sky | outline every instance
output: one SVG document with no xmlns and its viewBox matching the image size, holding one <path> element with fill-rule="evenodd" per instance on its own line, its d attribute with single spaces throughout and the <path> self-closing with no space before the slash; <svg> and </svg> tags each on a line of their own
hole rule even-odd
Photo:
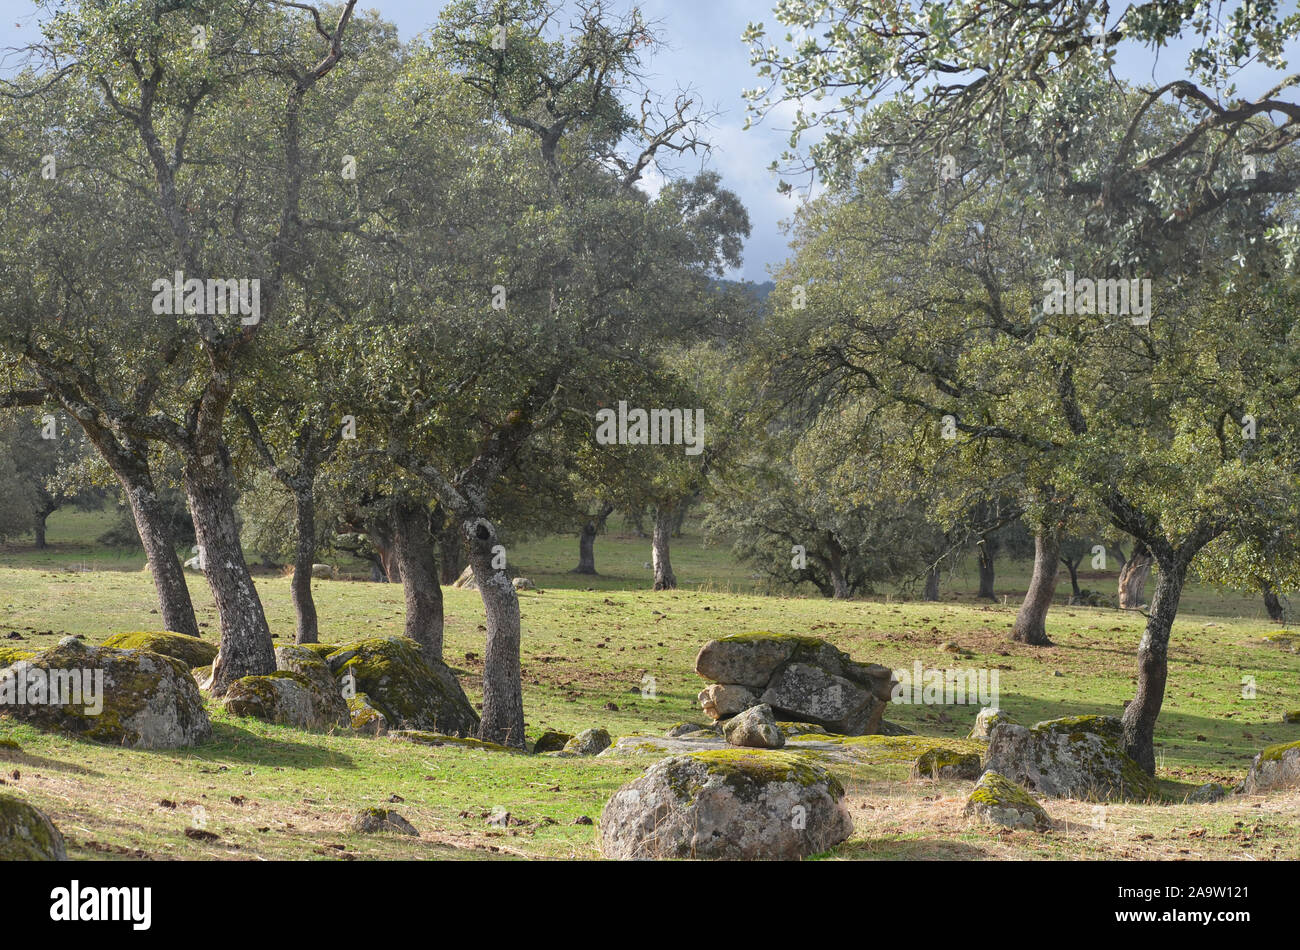
<svg viewBox="0 0 1300 950">
<path fill-rule="evenodd" d="M 759 84 L 741 35 L 750 21 L 764 21 L 772 33 L 782 36 L 767 0 L 640 0 L 639 6 L 665 42 L 649 65 L 648 83 L 664 96 L 683 88 L 698 93 L 703 109 L 717 113 L 707 137 L 713 147 L 708 157 L 696 159 L 689 155 L 671 160 L 670 172 L 690 176 L 705 167 L 719 171 L 725 184 L 739 195 L 749 211 L 753 232 L 745 251 L 745 264 L 739 273 L 730 275 L 762 283 L 787 255 L 788 241 L 781 224 L 791 218 L 800 200 L 797 193 L 788 196 L 777 193 L 777 176 L 767 168 L 786 149 L 790 125 L 777 114 L 746 131 L 746 104 L 741 91 Z M 1184 72 L 1186 43 L 1155 56 L 1147 50 L 1120 49 L 1116 71 L 1124 78 L 1139 81 L 1166 81 Z M 397 26 L 405 41 L 434 24 L 445 0 L 362 0 L 365 8 L 377 9 Z M 38 39 L 36 8 L 32 0 L 0 0 L 0 51 Z M 1241 91 L 1248 94 L 1259 86 L 1250 70 L 1242 76 Z M 613 0 L 619 8 L 631 5 L 631 0 Z"/>
</svg>

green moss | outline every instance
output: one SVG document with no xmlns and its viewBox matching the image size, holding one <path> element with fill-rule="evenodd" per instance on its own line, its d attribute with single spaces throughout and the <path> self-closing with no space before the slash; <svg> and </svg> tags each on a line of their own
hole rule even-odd
<svg viewBox="0 0 1300 950">
<path fill-rule="evenodd" d="M 981 760 L 979 753 L 967 753 L 939 746 L 936 746 L 921 754 L 914 763 L 913 770 L 915 774 L 924 777 L 936 775 L 946 776 L 947 773 L 954 773 L 958 776 L 974 778 L 979 772 Z"/>
<path fill-rule="evenodd" d="M 32 658 L 36 655 L 34 652 L 20 649 L 0 646 L 0 667 L 5 667 L 22 660 L 27 660 Z"/>
<path fill-rule="evenodd" d="M 189 668 L 211 665 L 214 661 L 218 651 L 217 645 L 196 637 L 164 631 L 151 632 L 132 632 L 115 634 L 103 641 L 102 646 L 117 649 L 140 649 L 178 659 Z"/>
<path fill-rule="evenodd" d="M 834 776 L 798 755 L 776 750 L 719 749 L 688 753 L 688 757 L 705 764 L 710 774 L 721 776 L 726 784 L 737 787 L 774 782 L 792 782 L 804 787 L 826 781 L 833 797 L 837 800 L 844 795 L 843 787 Z"/>
<path fill-rule="evenodd" d="M 744 633 L 733 634 L 717 638 L 721 643 L 772 641 L 813 648 L 820 647 L 826 643 L 822 638 L 779 633 L 768 631 L 753 631 Z"/>
<path fill-rule="evenodd" d="M 1040 811 L 1041 806 L 1028 791 L 999 773 L 990 771 L 983 774 L 970 796 L 969 801 L 992 807 L 1014 807 L 1019 810 Z"/>
<path fill-rule="evenodd" d="M 1286 753 L 1293 750 L 1300 751 L 1300 740 L 1294 742 L 1274 744 L 1263 749 L 1260 754 L 1261 761 L 1276 761 L 1281 760 Z"/>
<path fill-rule="evenodd" d="M 1079 742 L 1084 734 L 1094 734 L 1118 741 L 1122 738 L 1122 723 L 1118 718 L 1099 715 L 1082 715 L 1038 722 L 1033 728 L 1037 731 L 1069 734 L 1070 741 Z"/>
</svg>

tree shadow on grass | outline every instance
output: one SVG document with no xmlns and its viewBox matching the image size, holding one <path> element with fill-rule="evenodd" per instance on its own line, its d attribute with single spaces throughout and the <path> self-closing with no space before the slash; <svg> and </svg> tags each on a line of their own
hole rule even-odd
<svg viewBox="0 0 1300 950">
<path fill-rule="evenodd" d="M 8 771 L 9 765 L 15 765 L 33 769 L 43 769 L 66 772 L 91 778 L 104 778 L 104 773 L 78 764 L 34 754 L 24 750 L 20 752 L 10 752 L 4 755 L 0 755 L 0 770 Z"/>
<path fill-rule="evenodd" d="M 270 765 L 303 770 L 330 768 L 355 768 L 355 763 L 351 756 L 326 746 L 266 737 L 228 722 L 212 721 L 213 739 L 192 748 L 190 752 L 194 758 L 211 763 L 214 768 L 224 764 L 243 764 Z M 173 754 L 179 750 L 152 750 L 157 752 Z"/>
</svg>

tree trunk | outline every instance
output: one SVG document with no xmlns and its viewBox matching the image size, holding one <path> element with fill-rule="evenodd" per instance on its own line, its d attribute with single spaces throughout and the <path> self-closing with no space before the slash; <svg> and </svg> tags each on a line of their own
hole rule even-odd
<svg viewBox="0 0 1300 950">
<path fill-rule="evenodd" d="M 1029 587 L 1014 624 L 1011 639 L 1015 641 L 1033 645 L 1053 645 L 1046 633 L 1045 622 L 1055 591 L 1059 566 L 1060 537 L 1047 527 L 1040 527 L 1035 537 L 1034 567 Z"/>
<path fill-rule="evenodd" d="M 47 529 L 46 524 L 49 513 L 42 510 L 36 512 L 34 522 L 35 547 L 40 550 L 45 550 L 48 546 L 46 536 Z"/>
<path fill-rule="evenodd" d="M 848 599 L 851 595 L 844 571 L 843 558 L 843 552 L 832 539 L 830 543 L 830 557 L 827 565 L 831 583 L 831 599 Z"/>
<path fill-rule="evenodd" d="M 979 584 L 978 598 L 996 601 L 996 596 L 994 586 L 995 577 L 994 562 L 994 553 L 991 545 L 986 538 L 977 545 Z"/>
<path fill-rule="evenodd" d="M 123 488 L 157 593 L 161 617 L 166 630 L 197 637 L 200 632 L 170 520 L 158 495 L 149 466 L 147 449 L 123 444 L 91 416 L 82 413 L 72 413 Z"/>
<path fill-rule="evenodd" d="M 405 635 L 419 644 L 424 655 L 431 660 L 442 662 L 444 643 L 444 620 L 443 597 L 439 581 L 438 560 L 427 507 L 419 504 L 404 503 L 395 506 L 393 513 L 393 540 L 403 585 L 406 609 Z"/>
<path fill-rule="evenodd" d="M 937 564 L 930 567 L 926 577 L 923 599 L 929 602 L 935 602 L 939 601 L 940 572 Z"/>
<path fill-rule="evenodd" d="M 579 561 L 577 567 L 573 569 L 572 573 L 591 575 L 597 575 L 594 558 L 594 546 L 597 530 L 594 520 L 589 520 L 582 528 L 579 535 Z"/>
<path fill-rule="evenodd" d="M 627 522 L 636 537 L 643 538 L 647 536 L 643 525 L 644 513 L 641 509 L 634 509 L 627 512 Z"/>
<path fill-rule="evenodd" d="M 693 498 L 684 501 L 677 506 L 673 518 L 672 530 L 671 534 L 673 538 L 678 538 L 682 537 L 683 527 L 690 508 L 693 502 Z"/>
<path fill-rule="evenodd" d="M 465 554 L 461 529 L 454 518 L 443 516 L 444 522 L 442 529 L 437 532 L 437 551 L 440 567 L 440 579 L 442 584 L 451 585 L 457 580 L 468 564 Z"/>
<path fill-rule="evenodd" d="M 216 602 L 221 628 L 219 653 L 213 665 L 212 696 L 222 696 L 233 681 L 245 676 L 271 674 L 276 668 L 273 643 L 265 614 L 242 551 L 232 497 L 233 477 L 225 457 L 205 456 L 186 460 L 184 475 L 185 488 L 203 561 L 204 572 Z"/>
<path fill-rule="evenodd" d="M 1138 683 L 1136 696 L 1122 714 L 1124 751 L 1151 775 L 1155 774 L 1154 729 L 1162 705 L 1167 676 L 1167 659 L 1169 638 L 1184 584 L 1187 566 L 1180 558 L 1170 563 L 1161 563 L 1155 591 L 1143 636 L 1138 651 Z"/>
<path fill-rule="evenodd" d="M 677 583 L 670 561 L 670 541 L 675 511 L 671 508 L 656 506 L 652 544 L 652 563 L 654 574 L 654 591 L 676 589 Z"/>
<path fill-rule="evenodd" d="M 314 491 L 312 487 L 300 485 L 294 488 L 296 529 L 297 533 L 294 570 L 291 585 L 291 593 L 296 615 L 296 643 L 319 643 L 318 616 L 312 592 L 312 570 L 316 554 L 316 528 Z"/>
<path fill-rule="evenodd" d="M 1125 562 L 1118 579 L 1118 605 L 1120 609 L 1136 609 L 1143 603 L 1145 587 L 1154 563 L 1154 559 L 1145 544 L 1140 541 L 1135 546 L 1132 556 Z"/>
<path fill-rule="evenodd" d="M 1081 597 L 1081 592 L 1078 582 L 1078 561 L 1072 561 L 1067 558 L 1063 558 L 1062 561 L 1066 566 L 1070 576 L 1072 595 L 1076 598 Z"/>
<path fill-rule="evenodd" d="M 479 739 L 517 748 L 525 748 L 525 732 L 520 661 L 521 618 L 517 595 L 505 570 L 493 567 L 493 548 L 498 542 L 494 526 L 486 518 L 467 520 L 463 527 L 471 566 L 485 609 L 487 626 L 483 681 L 483 708 Z"/>
<path fill-rule="evenodd" d="M 1271 622 L 1282 622 L 1285 617 L 1285 612 L 1276 591 L 1270 582 L 1264 580 L 1261 585 L 1265 607 Z"/>
</svg>

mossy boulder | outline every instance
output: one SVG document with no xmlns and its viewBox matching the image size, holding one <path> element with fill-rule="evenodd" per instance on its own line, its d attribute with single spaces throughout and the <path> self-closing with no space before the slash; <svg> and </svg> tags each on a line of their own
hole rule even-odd
<svg viewBox="0 0 1300 950">
<path fill-rule="evenodd" d="M 371 702 L 367 694 L 361 693 L 346 700 L 350 721 L 351 728 L 357 731 L 376 736 L 381 736 L 389 733 L 389 724 L 387 719 Z"/>
<path fill-rule="evenodd" d="M 723 727 L 723 735 L 731 746 L 771 749 L 781 748 L 785 744 L 786 736 L 778 726 L 771 707 L 763 704 L 748 709 L 727 721 Z"/>
<path fill-rule="evenodd" d="M 135 748 L 169 748 L 193 745 L 211 738 L 211 726 L 199 689 L 188 668 L 177 659 L 143 650 L 90 646 L 72 637 L 65 637 L 58 645 L 8 667 L 0 677 L 0 695 L 16 686 L 18 676 L 27 681 L 27 703 L 0 702 L 0 713 L 47 731 Z M 54 699 L 56 682 L 59 702 L 33 701 L 32 684 L 42 682 L 49 684 L 46 699 Z"/>
<path fill-rule="evenodd" d="M 561 751 L 557 754 L 565 757 L 578 756 L 591 756 L 598 755 L 611 745 L 612 740 L 608 731 L 603 728 L 597 727 L 585 730 L 565 743 Z"/>
<path fill-rule="evenodd" d="M 0 792 L 0 861 L 46 861 L 67 859 L 65 842 L 62 835 L 50 819 L 44 813 L 21 798 L 7 793 Z"/>
<path fill-rule="evenodd" d="M 385 717 L 391 728 L 420 730 L 459 736 L 477 736 L 480 720 L 453 672 L 444 663 L 426 660 L 416 642 L 404 637 L 368 639 L 340 646 L 327 654 L 326 661 L 336 678 L 355 689 L 355 694 L 366 693 L 369 703 Z"/>
<path fill-rule="evenodd" d="M 102 646 L 120 649 L 140 649 L 178 659 L 188 668 L 210 666 L 218 654 L 218 645 L 197 637 L 165 631 L 160 632 L 135 632 L 114 634 L 103 641 Z"/>
<path fill-rule="evenodd" d="M 795 860 L 827 850 L 852 835 L 853 821 L 843 801 L 845 791 L 833 774 L 797 755 L 775 750 L 727 749 L 697 752 L 664 759 L 615 793 L 603 810 L 601 821 L 601 846 L 604 856 L 615 859 Z"/>
<path fill-rule="evenodd" d="M 981 756 L 977 753 L 971 753 L 935 745 L 918 756 L 912 767 L 912 777 L 923 779 L 958 779 L 973 780 L 981 774 Z"/>
<path fill-rule="evenodd" d="M 541 735 L 534 745 L 532 750 L 534 754 L 542 754 L 561 751 L 567 742 L 574 738 L 572 734 L 550 730 Z"/>
<path fill-rule="evenodd" d="M 1159 797 L 1158 782 L 1123 752 L 1120 742 L 1123 727 L 1117 718 L 1101 716 L 1076 716 L 1037 723 L 1032 729 L 1009 723 L 995 724 L 990 735 L 985 767 L 1048 797 L 1067 797 L 1088 800 L 1151 800 Z"/>
<path fill-rule="evenodd" d="M 297 673 L 307 678 L 321 692 L 337 696 L 342 703 L 342 693 L 333 673 L 323 657 L 317 652 L 298 645 L 286 645 L 275 647 L 276 670 Z"/>
<path fill-rule="evenodd" d="M 341 695 L 335 690 L 323 691 L 317 683 L 303 674 L 284 670 L 278 670 L 272 674 L 241 677 L 229 686 L 223 700 L 223 708 L 233 715 L 252 717 L 269 722 L 307 730 L 326 729 L 335 726 L 350 725 L 349 712 Z"/>
<path fill-rule="evenodd" d="M 1265 748 L 1254 759 L 1250 770 L 1241 788 L 1243 794 L 1256 794 L 1279 789 L 1288 789 L 1300 787 L 1300 741 L 1276 744 Z"/>
<path fill-rule="evenodd" d="M 1300 710 L 1286 711 L 1282 718 L 1284 723 L 1289 724 L 1300 724 Z"/>
<path fill-rule="evenodd" d="M 349 825 L 352 831 L 363 833 L 391 832 L 415 837 L 419 837 L 419 831 L 406 819 L 396 811 L 375 807 L 363 809 L 351 818 Z"/>
<path fill-rule="evenodd" d="M 988 824 L 1004 827 L 1042 830 L 1050 827 L 1050 818 L 1039 802 L 1022 787 L 996 771 L 988 770 L 982 775 L 968 799 L 964 810 L 966 815 L 974 817 Z"/>
</svg>

